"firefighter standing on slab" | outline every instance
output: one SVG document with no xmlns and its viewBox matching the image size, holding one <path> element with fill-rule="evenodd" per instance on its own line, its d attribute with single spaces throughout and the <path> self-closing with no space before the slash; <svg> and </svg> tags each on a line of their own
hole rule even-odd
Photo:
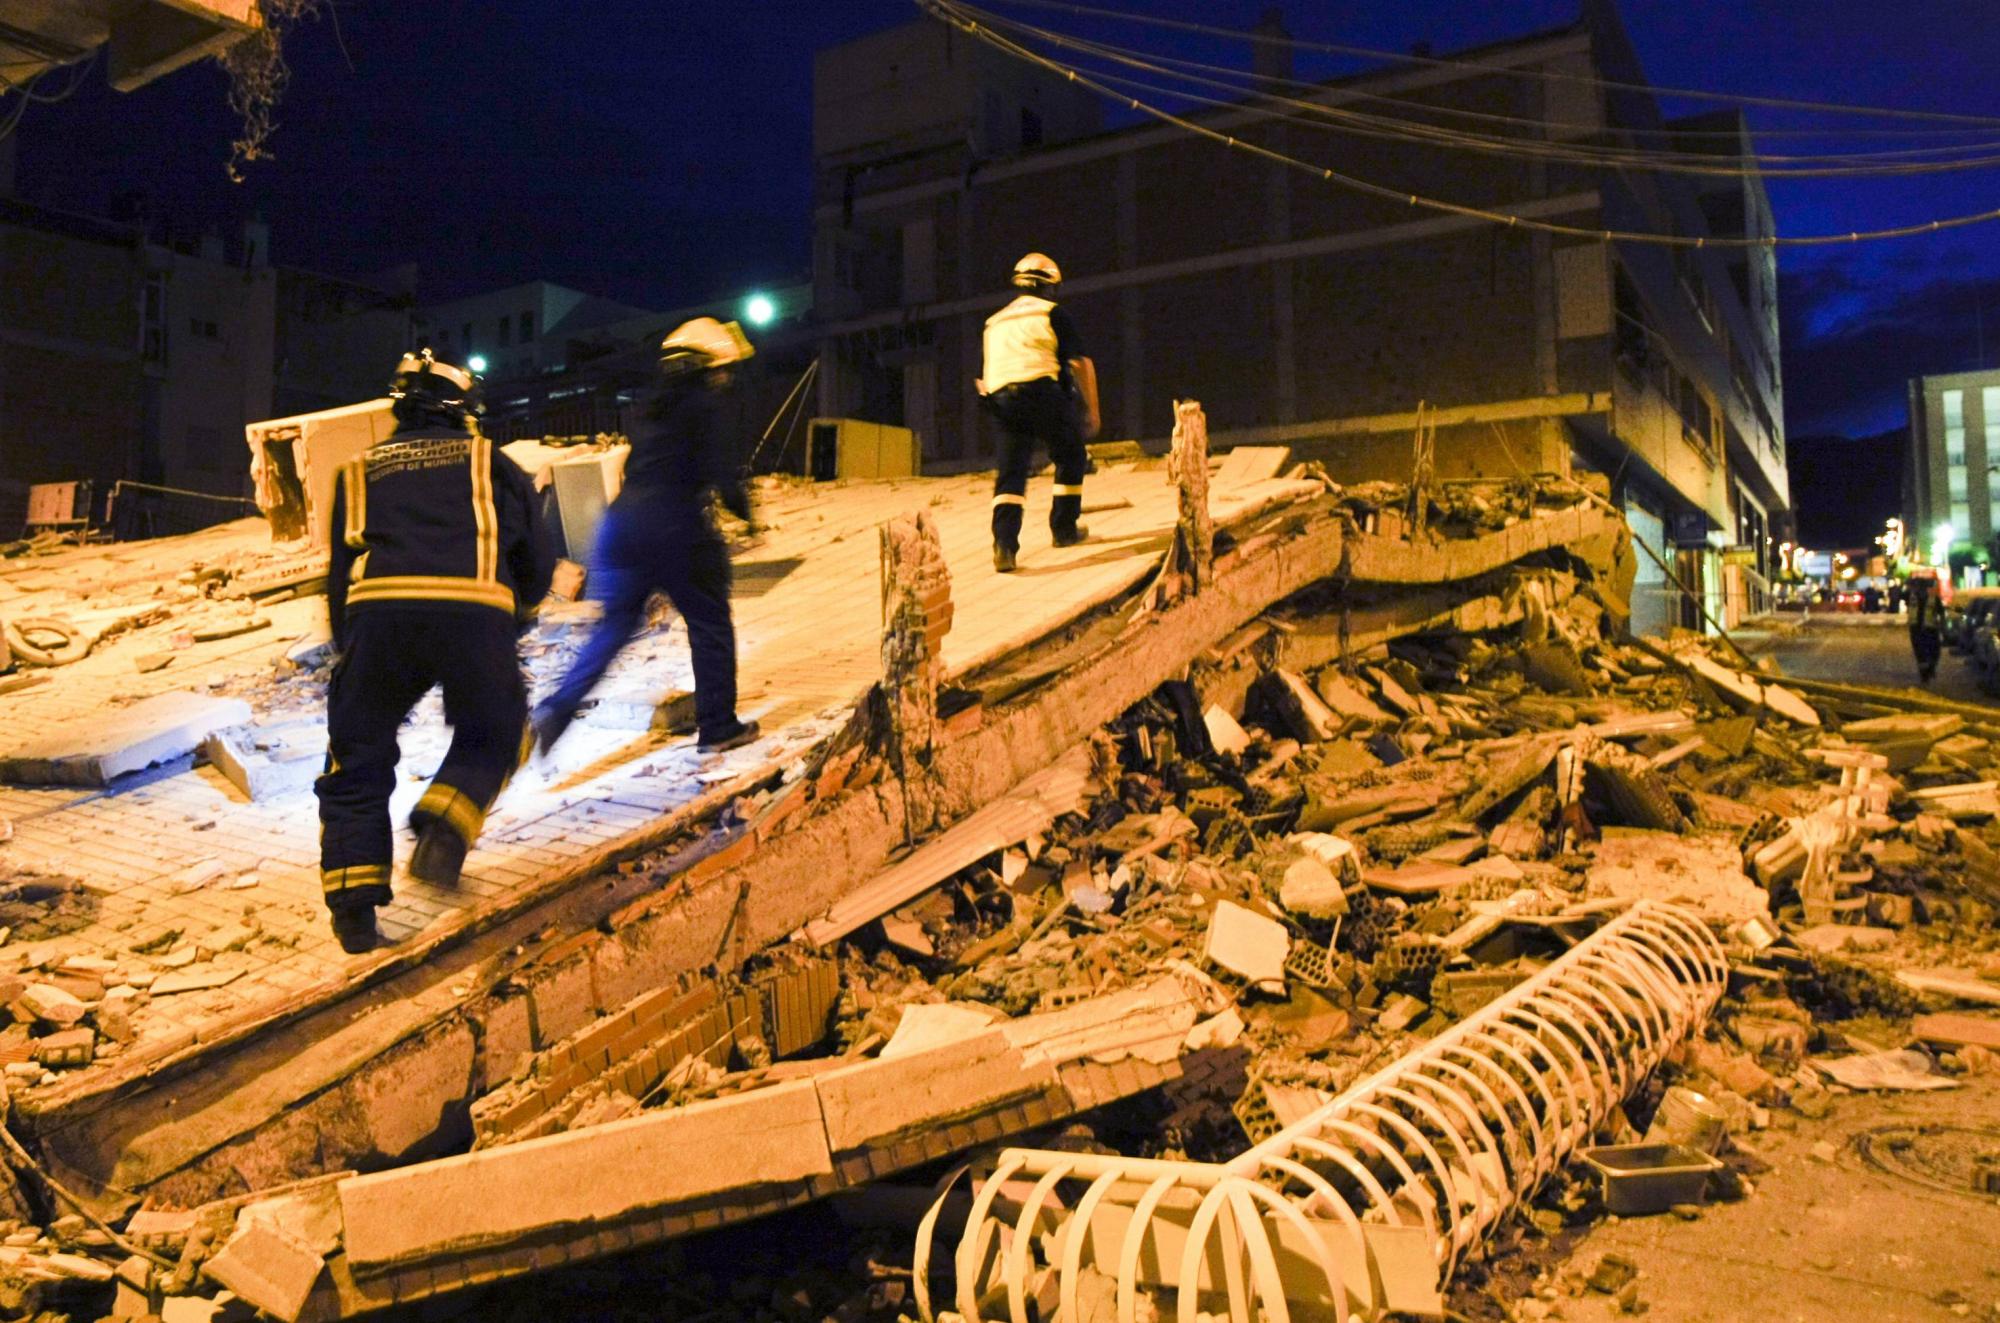
<svg viewBox="0 0 2000 1323">
<path fill-rule="evenodd" d="M 437 885 L 452 886 L 494 800 L 521 760 L 528 704 L 515 642 L 548 589 L 555 561 L 528 476 L 470 424 L 480 405 L 473 375 L 424 351 L 403 356 L 390 388 L 397 429 L 337 472 L 332 509 L 333 544 L 327 596 L 336 660 L 328 692 L 328 767 L 315 786 L 320 808 L 322 882 L 335 934 L 350 954 L 368 950 L 380 940 L 374 911 L 389 900 L 393 845 L 389 804 L 399 758 L 397 730 L 422 696 L 439 683 L 453 739 L 438 772 L 410 815 L 419 840 L 409 865 L 412 876 Z"/>
<path fill-rule="evenodd" d="M 1085 540 L 1088 530 L 1079 523 L 1087 458 L 1085 444 L 1099 430 L 1095 374 L 1069 313 L 1058 304 L 1062 272 L 1046 254 L 1030 253 L 1015 265 L 1011 283 L 1023 292 L 986 321 L 983 338 L 984 368 L 978 387 L 1002 427 L 1004 437 L 995 482 L 992 516 L 995 569 L 1006 574 L 1016 569 L 1028 477 L 1038 444 L 1046 449 L 1055 469 L 1050 528 L 1055 546 L 1072 546 Z"/>
</svg>

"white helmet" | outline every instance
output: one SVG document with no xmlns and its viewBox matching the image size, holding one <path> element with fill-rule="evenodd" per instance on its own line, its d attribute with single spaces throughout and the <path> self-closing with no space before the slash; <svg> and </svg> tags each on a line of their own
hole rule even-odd
<svg viewBox="0 0 2000 1323">
<path fill-rule="evenodd" d="M 755 350 L 736 321 L 724 323 L 712 317 L 699 317 L 684 323 L 665 337 L 660 348 L 660 367 L 668 373 L 728 366 L 749 359 Z"/>
<path fill-rule="evenodd" d="M 1059 268 L 1053 259 L 1039 252 L 1031 252 L 1019 260 L 1014 266 L 1012 280 L 1014 286 L 1029 289 L 1060 284 L 1063 278 Z"/>
</svg>

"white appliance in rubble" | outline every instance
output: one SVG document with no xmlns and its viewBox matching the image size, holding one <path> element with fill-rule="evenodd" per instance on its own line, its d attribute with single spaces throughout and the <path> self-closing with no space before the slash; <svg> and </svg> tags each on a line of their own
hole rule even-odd
<svg viewBox="0 0 2000 1323">
<path fill-rule="evenodd" d="M 306 539 L 312 547 L 328 547 L 334 483 L 339 467 L 394 431 L 391 401 L 386 397 L 348 406 L 248 424 L 245 429 L 257 504 L 270 522 L 275 543 Z"/>
</svg>

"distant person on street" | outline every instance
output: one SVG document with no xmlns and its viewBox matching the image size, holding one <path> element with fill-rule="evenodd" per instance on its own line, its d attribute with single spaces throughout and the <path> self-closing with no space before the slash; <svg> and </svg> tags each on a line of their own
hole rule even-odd
<svg viewBox="0 0 2000 1323">
<path fill-rule="evenodd" d="M 521 759 L 528 700 L 517 651 L 517 635 L 551 585 L 554 557 L 529 477 L 470 422 L 480 409 L 475 376 L 424 351 L 403 356 L 390 387 L 396 430 L 336 472 L 332 510 L 333 534 L 327 596 L 336 659 L 328 689 L 328 757 L 316 787 L 321 825 L 321 879 L 336 938 L 350 955 L 377 944 L 376 909 L 391 899 L 392 827 L 389 807 L 399 759 L 398 729 L 424 694 L 440 684 L 452 741 L 430 785 L 411 811 L 410 824 L 418 833 L 409 873 L 436 886 L 453 886 L 489 809 Z"/>
<path fill-rule="evenodd" d="M 758 738 L 758 724 L 738 719 L 736 645 L 730 605 L 731 572 L 728 551 L 708 512 L 708 494 L 714 491 L 726 508 L 747 522 L 753 517 L 747 491 L 722 424 L 721 407 L 736 367 L 755 352 L 739 326 L 703 316 L 683 324 L 662 341 L 659 387 L 640 405 L 644 420 L 635 430 L 622 490 L 600 523 L 587 583 L 604 608 L 601 620 L 553 694 L 538 706 L 534 718 L 536 742 L 545 755 L 559 740 L 616 656 L 638 632 L 651 594 L 663 591 L 686 622 L 692 654 L 699 747 L 705 752 L 736 748 Z"/>
<path fill-rule="evenodd" d="M 983 334 L 983 371 L 977 387 L 1004 431 L 992 503 L 993 558 L 996 571 L 1009 574 L 1016 569 L 1028 478 L 1038 445 L 1047 451 L 1055 470 L 1050 522 L 1052 543 L 1061 548 L 1085 541 L 1089 531 L 1079 523 L 1088 458 L 1085 444 L 1099 430 L 1095 374 L 1070 315 L 1059 303 L 1062 274 L 1054 261 L 1042 253 L 1029 253 L 1015 265 L 1011 283 L 1021 293 L 986 321 Z"/>
<path fill-rule="evenodd" d="M 1913 652 L 1922 682 L 1929 684 L 1934 678 L 1942 652 L 1942 635 L 1944 620 L 1944 605 L 1939 583 L 1934 573 L 1919 573 L 1912 576 L 1908 585 L 1908 628 Z"/>
</svg>

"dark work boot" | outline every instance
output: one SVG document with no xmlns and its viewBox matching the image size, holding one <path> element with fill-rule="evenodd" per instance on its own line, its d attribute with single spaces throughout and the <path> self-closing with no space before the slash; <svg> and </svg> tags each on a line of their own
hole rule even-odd
<svg viewBox="0 0 2000 1323">
<path fill-rule="evenodd" d="M 376 921 L 376 906 L 365 902 L 329 900 L 333 931 L 344 952 L 351 954 L 365 953 L 378 945 L 382 939 Z"/>
<path fill-rule="evenodd" d="M 1058 530 L 1052 532 L 1052 543 L 1058 547 L 1067 547 L 1079 544 L 1087 540 L 1089 534 L 1087 526 L 1079 524 L 1066 531 Z"/>
<path fill-rule="evenodd" d="M 741 747 L 755 741 L 761 734 L 760 724 L 755 721 L 748 722 L 734 721 L 731 726 L 712 732 L 704 732 L 699 739 L 698 748 L 701 753 L 714 753 Z"/>
<path fill-rule="evenodd" d="M 1017 555 L 1016 550 L 996 543 L 993 549 L 993 561 L 996 572 L 1003 574 L 1013 573 L 1017 567 Z"/>
<path fill-rule="evenodd" d="M 448 888 L 457 886 L 469 844 L 444 819 L 436 819 L 423 826 L 420 830 L 416 847 L 410 859 L 409 869 L 411 876 L 430 884 Z"/>
<path fill-rule="evenodd" d="M 575 712 L 544 706 L 535 710 L 530 722 L 535 752 L 543 758 L 548 757 L 552 749 L 571 725 L 575 717 Z"/>
</svg>

